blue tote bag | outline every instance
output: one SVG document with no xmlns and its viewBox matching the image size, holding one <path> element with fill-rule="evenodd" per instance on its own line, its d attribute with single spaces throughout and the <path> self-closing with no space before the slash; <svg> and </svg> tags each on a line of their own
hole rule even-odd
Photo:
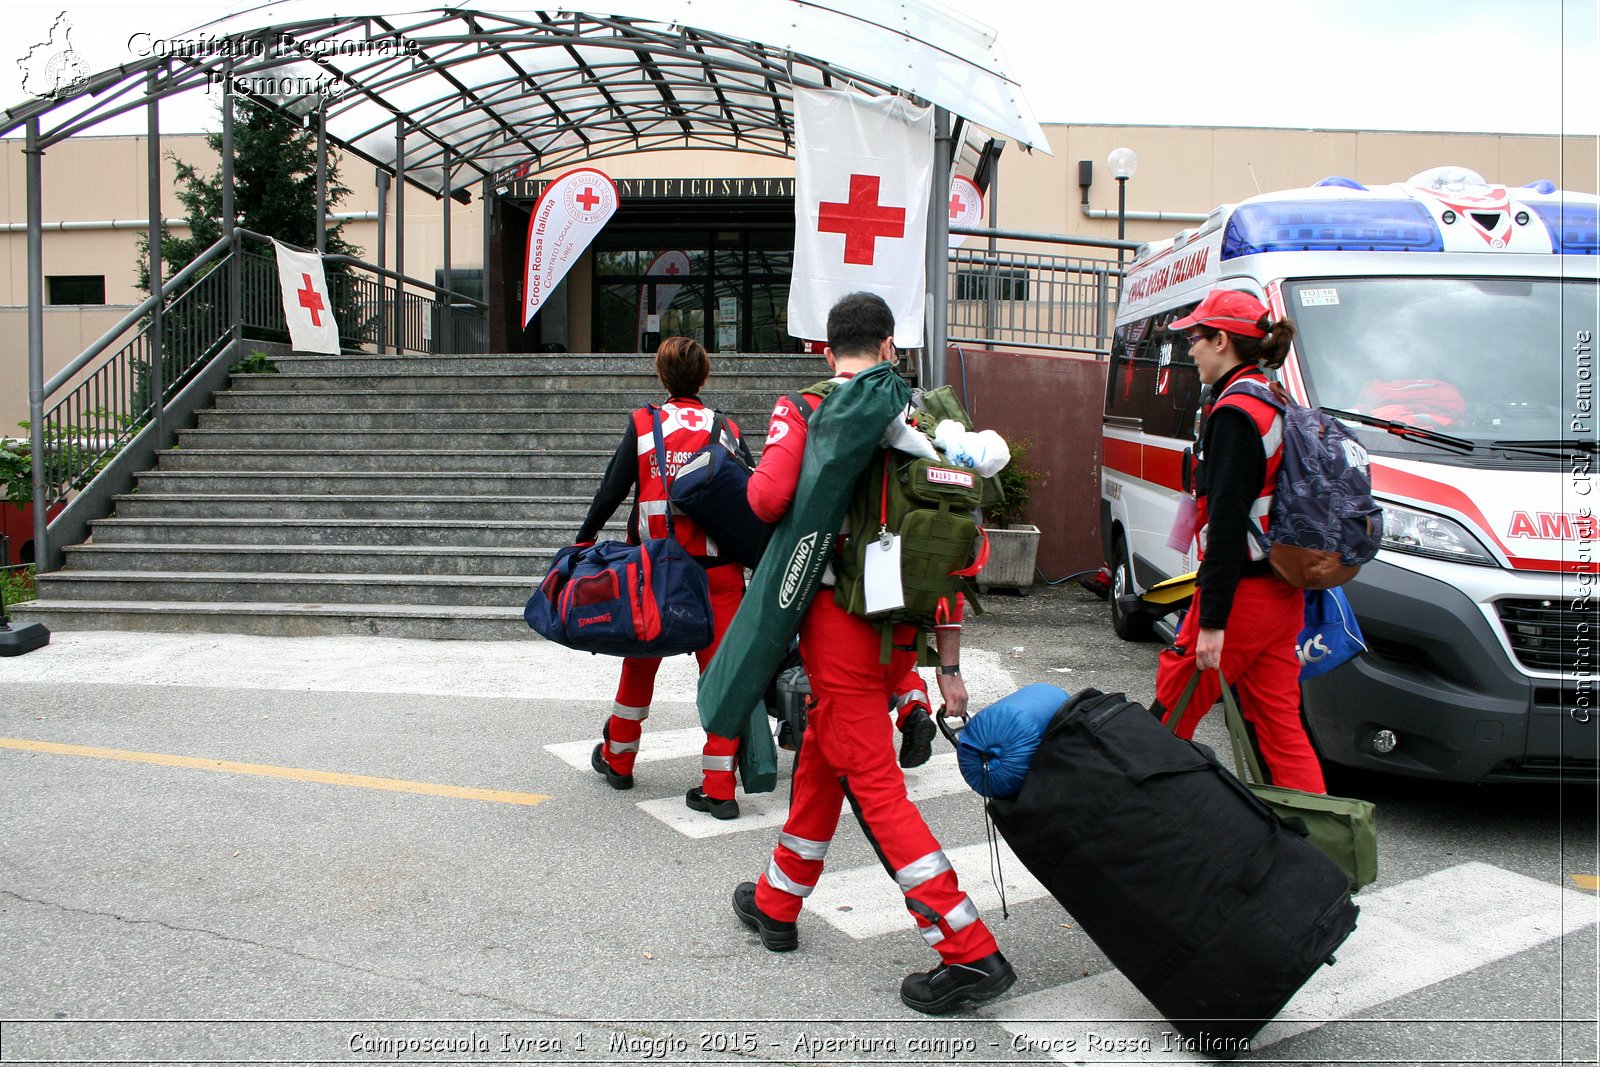
<svg viewBox="0 0 1600 1067">
<path fill-rule="evenodd" d="M 1322 590 L 1306 590 L 1305 595 L 1305 624 L 1296 642 L 1296 652 L 1301 665 L 1301 680 L 1324 674 L 1343 664 L 1367 649 L 1352 607 L 1342 589 L 1336 587 Z"/>
</svg>

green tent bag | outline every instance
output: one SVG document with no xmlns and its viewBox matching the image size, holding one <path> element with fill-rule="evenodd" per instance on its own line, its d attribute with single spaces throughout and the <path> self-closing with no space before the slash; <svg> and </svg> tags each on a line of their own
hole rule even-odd
<svg viewBox="0 0 1600 1067">
<path fill-rule="evenodd" d="M 777 778 L 777 750 L 769 718 L 763 705 L 758 704 L 754 711 L 745 719 L 739 741 L 737 760 L 739 779 L 746 793 L 769 792 L 775 790 Z"/>
<path fill-rule="evenodd" d="M 834 388 L 808 421 L 806 449 L 794 502 L 775 528 L 736 614 L 699 683 L 697 701 L 702 725 L 708 732 L 726 737 L 741 736 L 750 719 L 759 716 L 759 729 L 769 728 L 761 698 L 782 660 L 827 566 L 855 483 L 872 458 L 887 425 L 903 412 L 910 399 L 910 389 L 889 364 L 880 364 L 849 378 Z"/>
<path fill-rule="evenodd" d="M 1224 677 L 1222 681 L 1222 695 L 1238 776 L 1248 789 L 1287 823 L 1299 823 L 1305 827 L 1308 840 L 1338 865 L 1346 875 L 1353 893 L 1377 878 L 1375 804 L 1365 800 L 1330 796 L 1265 784 L 1236 701 Z M 1200 679 L 1197 671 L 1169 716 L 1169 726 L 1175 729 Z"/>
</svg>

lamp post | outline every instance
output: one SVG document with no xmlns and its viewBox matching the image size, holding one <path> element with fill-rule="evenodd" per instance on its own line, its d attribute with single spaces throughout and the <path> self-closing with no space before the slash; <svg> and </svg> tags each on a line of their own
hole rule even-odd
<svg viewBox="0 0 1600 1067">
<path fill-rule="evenodd" d="M 1107 166 L 1118 185 L 1118 219 L 1117 236 L 1119 240 L 1125 239 L 1126 205 L 1126 184 L 1136 171 L 1138 162 L 1136 153 L 1126 147 L 1120 147 L 1113 150 L 1107 158 Z M 1124 259 L 1124 250 L 1118 249 L 1118 262 L 1120 270 Z"/>
</svg>

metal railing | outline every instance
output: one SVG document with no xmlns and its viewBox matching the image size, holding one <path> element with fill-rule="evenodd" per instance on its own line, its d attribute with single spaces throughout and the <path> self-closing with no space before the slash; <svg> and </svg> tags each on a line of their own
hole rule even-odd
<svg viewBox="0 0 1600 1067">
<path fill-rule="evenodd" d="M 1013 231 L 957 228 L 951 232 L 964 235 L 1054 246 L 1050 251 L 1018 251 L 1009 249 L 955 248 L 949 252 L 948 340 L 951 344 L 983 345 L 1006 349 L 1045 350 L 1104 358 L 1108 357 L 1123 272 L 1116 259 L 1060 250 L 1074 245 L 1114 251 L 1138 247 L 1132 242 Z"/>
<path fill-rule="evenodd" d="M 208 366 L 240 340 L 289 341 L 271 239 L 237 227 L 162 285 L 44 385 L 39 455 L 30 455 L 36 501 L 43 499 L 49 524 L 35 523 L 46 539 L 34 549 L 42 570 L 53 569 L 55 554 L 48 553 L 49 534 L 74 508 L 56 512 L 61 504 L 76 500 L 136 442 L 144 442 L 143 455 L 169 445 L 176 431 L 165 425 L 166 406 L 209 371 Z M 442 354 L 484 350 L 488 338 L 487 307 L 482 301 L 346 256 L 327 256 L 324 263 L 343 351 Z M 185 413 L 208 401 L 213 384 L 200 396 L 186 396 Z M 87 529 L 83 515 L 71 515 L 71 527 Z M 98 494 L 97 508 L 110 500 L 106 494 Z"/>
</svg>

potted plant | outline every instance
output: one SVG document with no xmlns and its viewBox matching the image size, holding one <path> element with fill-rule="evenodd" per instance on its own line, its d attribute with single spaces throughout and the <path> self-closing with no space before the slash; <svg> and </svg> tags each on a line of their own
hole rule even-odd
<svg viewBox="0 0 1600 1067">
<path fill-rule="evenodd" d="M 996 477 L 1003 494 L 1001 499 L 984 508 L 983 527 L 990 541 L 990 557 L 976 578 L 979 590 L 984 593 L 996 588 L 1013 588 L 1023 593 L 1034 583 L 1040 532 L 1039 527 L 1022 522 L 1031 494 L 1031 485 L 1041 475 L 1027 466 L 1026 459 L 1033 445 L 1032 437 L 1010 443 L 1011 460 Z"/>
</svg>

